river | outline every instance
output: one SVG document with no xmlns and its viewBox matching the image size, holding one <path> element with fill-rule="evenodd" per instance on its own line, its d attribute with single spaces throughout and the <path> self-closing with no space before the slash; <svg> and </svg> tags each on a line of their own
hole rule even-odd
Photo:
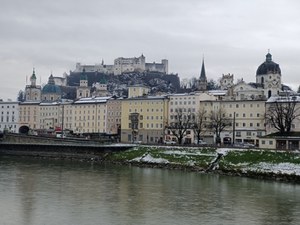
<svg viewBox="0 0 300 225">
<path fill-rule="evenodd" d="M 95 164 L 86 162 L 72 162 L 68 161 L 0 156 L 0 225 L 93 225 L 97 224 L 110 225 L 130 225 L 134 224 L 153 225 L 161 224 L 180 225 L 187 224 L 224 225 L 240 224 L 244 225 L 299 224 L 300 218 L 300 185 L 235 177 L 171 170 L 132 167 L 128 166 L 106 165 Z"/>
</svg>

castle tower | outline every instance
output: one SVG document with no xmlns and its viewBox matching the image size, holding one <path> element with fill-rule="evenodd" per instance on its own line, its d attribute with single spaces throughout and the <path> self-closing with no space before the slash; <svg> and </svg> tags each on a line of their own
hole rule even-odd
<svg viewBox="0 0 300 225">
<path fill-rule="evenodd" d="M 205 69 L 204 62 L 204 58 L 202 61 L 202 66 L 199 80 L 198 85 L 198 90 L 201 91 L 206 91 L 207 89 L 207 81 Z"/>
<path fill-rule="evenodd" d="M 220 85 L 222 90 L 227 90 L 231 87 L 233 86 L 234 77 L 233 73 L 232 76 L 230 73 L 226 75 L 223 74 L 221 79 L 220 80 Z"/>
</svg>

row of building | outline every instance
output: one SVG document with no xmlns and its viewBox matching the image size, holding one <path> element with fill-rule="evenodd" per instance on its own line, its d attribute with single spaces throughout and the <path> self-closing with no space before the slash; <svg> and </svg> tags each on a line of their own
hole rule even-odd
<svg viewBox="0 0 300 225">
<path fill-rule="evenodd" d="M 77 92 L 77 101 L 69 100 L 61 98 L 59 89 L 50 75 L 48 84 L 41 88 L 36 85 L 34 72 L 31 78 L 31 85 L 27 85 L 25 92 L 27 101 L 21 102 L 0 102 L 0 110 L 1 116 L 0 131 L 21 132 L 29 131 L 35 134 L 49 133 L 57 131 L 64 131 L 79 135 L 103 134 L 119 137 L 120 142 L 129 143 L 133 142 L 152 143 L 160 143 L 168 140 L 179 141 L 175 130 L 181 129 L 183 118 L 187 119 L 189 126 L 184 131 L 182 143 L 190 144 L 195 142 L 198 138 L 192 123 L 201 113 L 204 123 L 208 125 L 202 129 L 200 137 L 209 144 L 215 144 L 217 134 L 210 125 L 212 112 L 222 112 L 221 116 L 231 123 L 221 132 L 220 139 L 221 143 L 247 143 L 266 148 L 278 148 L 276 141 L 261 138 L 277 130 L 266 121 L 266 111 L 270 105 L 278 100 L 288 101 L 292 92 L 289 88 L 281 83 L 281 71 L 279 65 L 272 61 L 272 55 L 268 53 L 265 61 L 258 68 L 256 72 L 256 83 L 250 83 L 240 80 L 234 85 L 233 80 L 233 75 L 223 75 L 220 81 L 221 90 L 208 91 L 205 86 L 207 82 L 203 61 L 199 81 L 200 91 L 181 94 L 163 94 L 152 96 L 148 95 L 150 89 L 142 85 L 133 85 L 128 87 L 128 96 L 124 98 L 103 95 L 93 96 L 89 95 L 86 78 L 81 79 Z M 292 123 L 292 130 L 300 132 L 300 122 L 297 117 Z M 299 149 L 299 139 L 293 142 L 293 148 Z M 300 108 L 298 97 L 293 99 L 297 101 L 296 108 Z M 39 93 L 35 90 L 41 90 L 41 97 L 39 98 Z M 285 147 L 290 146 L 287 141 Z M 103 91 L 105 92 L 105 87 L 101 87 Z"/>
</svg>

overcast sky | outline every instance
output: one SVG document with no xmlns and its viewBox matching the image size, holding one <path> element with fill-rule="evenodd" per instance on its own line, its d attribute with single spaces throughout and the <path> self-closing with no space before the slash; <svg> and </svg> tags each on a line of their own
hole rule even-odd
<svg viewBox="0 0 300 225">
<path fill-rule="evenodd" d="M 247 82 L 254 82 L 257 67 L 264 62 L 269 48 L 274 60 L 281 67 L 283 83 L 288 84 L 295 90 L 300 83 L 300 0 L 253 0 L 249 1 L 237 0 L 128 0 L 61 0 L 57 1 L 35 0 L 2 0 L 0 10 L 0 67 L 1 87 L 0 98 L 6 100 L 7 98 L 16 99 L 18 91 L 25 88 L 27 76 L 28 82 L 34 66 L 39 83 L 47 83 L 49 75 L 60 76 L 65 72 L 75 69 L 75 63 L 90 64 L 100 63 L 103 58 L 105 64 L 113 64 L 113 60 L 118 57 L 138 57 L 143 53 L 147 62 L 159 61 L 164 58 L 169 59 L 169 72 L 178 73 L 181 79 L 199 76 L 203 55 L 205 62 L 207 78 L 217 80 L 224 74 L 230 73 L 234 75 L 235 80 L 242 78 Z"/>
</svg>

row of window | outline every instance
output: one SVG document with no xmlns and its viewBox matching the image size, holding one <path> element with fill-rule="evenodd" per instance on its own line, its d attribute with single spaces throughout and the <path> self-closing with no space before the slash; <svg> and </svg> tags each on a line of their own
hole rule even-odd
<svg viewBox="0 0 300 225">
<path fill-rule="evenodd" d="M 181 102 L 183 101 L 180 101 L 176 102 L 178 101 L 172 102 L 171 100 L 170 105 L 192 105 L 190 104 L 195 105 L 196 103 L 196 101 L 185 101 Z"/>
<path fill-rule="evenodd" d="M 129 123 L 128 125 L 129 129 L 142 129 L 144 128 L 143 123 L 138 123 L 140 124 L 134 123 Z M 154 123 L 147 123 L 146 126 L 146 128 L 163 128 L 163 124 L 161 122 L 160 124 L 158 123 L 152 124 Z"/>
<path fill-rule="evenodd" d="M 234 104 L 236 105 L 229 104 L 227 107 L 230 108 L 240 108 L 241 107 L 246 108 L 246 104 Z M 251 107 L 249 108 L 253 108 L 255 104 L 250 103 L 252 104 L 248 105 Z M 256 107 L 259 108 L 261 107 L 261 104 L 256 104 Z M 226 106 L 224 103 L 223 107 L 226 107 Z"/>
<path fill-rule="evenodd" d="M 15 117 L 13 116 L 10 118 L 9 116 L 5 117 L 1 116 L 1 122 L 14 122 L 15 121 Z M 6 119 L 6 120 L 5 121 L 5 119 Z"/>
<path fill-rule="evenodd" d="M 170 107 L 170 111 L 171 113 L 176 112 L 195 112 L 195 108 L 173 108 L 175 109 L 171 108 Z"/>
<path fill-rule="evenodd" d="M 148 112 L 163 112 L 163 109 L 158 109 L 160 108 L 154 109 L 152 107 L 151 111 L 150 109 L 145 110 Z M 137 111 L 143 112 L 143 109 L 137 110 L 139 109 L 134 109 L 134 112 L 139 112 Z M 129 109 L 129 113 L 133 112 L 133 111 L 130 107 Z"/>
<path fill-rule="evenodd" d="M 15 108 L 15 106 L 13 105 L 10 107 L 9 105 L 7 106 L 6 107 L 6 108 Z M 5 106 L 2 105 L 1 108 L 4 109 L 5 108 Z"/>
<path fill-rule="evenodd" d="M 10 114 L 10 110 L 9 112 L 8 110 L 6 114 Z M 1 114 L 4 115 L 4 112 L 2 110 Z M 12 114 L 15 114 L 15 111 L 12 111 Z"/>
<path fill-rule="evenodd" d="M 238 113 L 236 113 L 235 116 L 237 118 L 241 117 L 240 116 L 244 118 L 248 116 L 246 115 L 248 114 L 244 113 L 241 115 Z M 258 118 L 262 115 L 260 113 L 256 113 L 256 117 Z M 255 114 L 251 113 L 249 115 L 250 118 L 254 117 L 254 115 Z M 229 117 L 233 117 L 233 113 L 232 115 L 230 112 Z"/>
<path fill-rule="evenodd" d="M 157 104 L 158 105 L 159 104 L 163 104 L 163 102 L 159 101 L 154 101 L 156 102 L 151 101 L 150 103 L 148 100 L 147 105 L 148 105 L 152 104 L 150 105 Z M 136 101 L 135 100 L 134 105 L 138 105 L 138 102 Z M 143 101 L 140 101 L 140 105 L 143 105 Z M 129 105 L 133 105 L 133 102 L 129 102 Z"/>
<path fill-rule="evenodd" d="M 260 131 L 254 132 L 250 131 L 246 131 L 246 136 L 257 136 L 258 137 L 262 136 L 262 132 Z M 241 137 L 242 136 L 242 132 L 240 131 L 236 131 L 236 137 Z"/>
<path fill-rule="evenodd" d="M 239 126 L 243 127 L 247 127 L 247 125 L 244 121 L 243 123 L 235 123 L 236 127 L 241 127 Z M 254 127 L 254 125 L 251 121 L 249 124 L 249 127 Z M 260 127 L 261 125 L 261 123 L 256 123 L 256 127 Z"/>
</svg>

